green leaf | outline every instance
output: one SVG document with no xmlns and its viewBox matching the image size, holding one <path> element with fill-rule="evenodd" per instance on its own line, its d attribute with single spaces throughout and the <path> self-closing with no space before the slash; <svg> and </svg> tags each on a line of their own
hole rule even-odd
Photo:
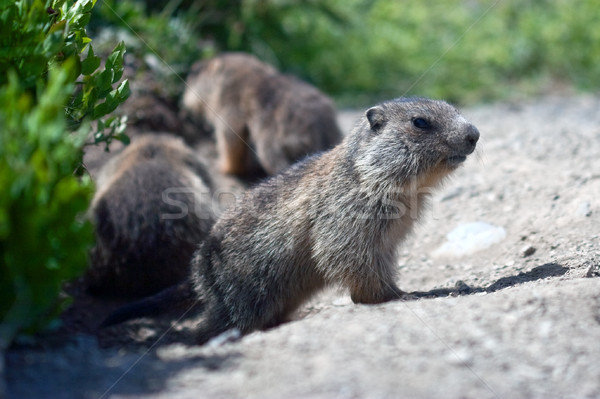
<svg viewBox="0 0 600 399">
<path fill-rule="evenodd" d="M 122 133 L 114 136 L 115 139 L 121 142 L 125 145 L 129 145 L 130 143 L 130 138 L 126 134 Z"/>
<path fill-rule="evenodd" d="M 48 35 L 42 45 L 42 51 L 48 58 L 59 52 L 61 48 L 64 44 L 62 34 L 61 32 L 55 32 L 55 33 Z"/>
<path fill-rule="evenodd" d="M 110 68 L 113 72 L 113 78 L 111 83 L 115 83 L 121 79 L 123 73 L 124 63 L 124 59 L 125 47 L 124 42 L 120 42 L 109 56 L 106 64 L 106 68 Z"/>
<path fill-rule="evenodd" d="M 66 27 L 66 25 L 67 21 L 63 20 L 61 21 L 59 21 L 51 26 L 49 33 L 53 34 L 54 33 L 58 32 L 58 33 L 62 34 Z"/>
<path fill-rule="evenodd" d="M 84 102 L 86 106 L 85 110 L 84 111 L 91 109 L 98 99 L 98 91 L 97 87 L 87 87 L 86 90 L 88 90 L 84 96 Z"/>
<path fill-rule="evenodd" d="M 116 95 L 115 98 L 120 102 L 118 103 L 123 103 L 130 95 L 131 93 L 128 80 L 126 78 L 119 86 L 116 91 Z"/>
<path fill-rule="evenodd" d="M 95 83 L 98 88 L 100 93 L 98 98 L 104 98 L 108 92 L 112 89 L 112 84 L 114 73 L 111 69 L 106 69 L 100 73 L 97 77 Z"/>
<path fill-rule="evenodd" d="M 89 46 L 88 54 L 85 60 L 82 61 L 81 66 L 81 73 L 84 75 L 90 75 L 94 73 L 99 67 L 101 63 L 101 58 L 96 56 L 95 55 L 92 46 Z"/>
<path fill-rule="evenodd" d="M 101 117 L 106 115 L 108 112 L 108 104 L 104 102 L 95 106 L 93 111 L 92 116 L 93 119 L 97 119 Z"/>
</svg>

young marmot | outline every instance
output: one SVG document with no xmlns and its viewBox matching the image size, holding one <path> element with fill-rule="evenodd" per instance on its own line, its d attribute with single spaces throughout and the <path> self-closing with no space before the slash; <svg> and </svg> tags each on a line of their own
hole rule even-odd
<svg viewBox="0 0 600 399">
<path fill-rule="evenodd" d="M 305 159 L 284 172 L 247 192 L 237 207 L 230 209 L 216 224 L 192 260 L 190 278 L 185 282 L 150 298 L 117 310 L 102 325 L 110 325 L 135 317 L 153 314 L 177 304 L 198 304 L 203 316 L 197 336 L 199 344 L 228 329 L 237 328 L 243 333 L 274 326 L 282 322 L 306 300 L 324 286 L 339 285 L 348 289 L 355 303 L 378 303 L 401 298 L 405 294 L 396 285 L 396 254 L 398 247 L 421 216 L 430 193 L 474 151 L 480 133 L 456 109 L 445 102 L 418 98 L 404 98 L 385 102 L 368 109 L 349 136 L 331 151 Z"/>
<path fill-rule="evenodd" d="M 333 102 L 315 88 L 295 78 L 279 74 L 273 67 L 263 63 L 253 56 L 241 53 L 229 53 L 195 64 L 192 68 L 183 99 L 183 106 L 190 114 L 200 117 L 214 127 L 221 172 L 239 175 L 251 175 L 263 172 L 273 175 L 285 169 L 298 160 L 310 154 L 329 149 L 341 141 L 342 135 L 336 121 L 336 113 Z"/>
<path fill-rule="evenodd" d="M 103 166 L 97 178 L 97 191 L 91 205 L 90 215 L 96 230 L 96 245 L 91 252 L 91 264 L 84 280 L 90 292 L 97 295 L 137 297 L 153 294 L 182 280 L 188 275 L 190 259 L 198 244 L 205 238 L 214 222 L 211 206 L 210 181 L 204 166 L 191 149 L 185 146 L 182 140 L 173 136 L 147 134 L 138 137 L 129 146 Z"/>
</svg>

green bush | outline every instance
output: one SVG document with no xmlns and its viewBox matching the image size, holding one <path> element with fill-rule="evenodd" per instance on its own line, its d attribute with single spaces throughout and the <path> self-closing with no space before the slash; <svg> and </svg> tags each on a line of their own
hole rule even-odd
<svg viewBox="0 0 600 399">
<path fill-rule="evenodd" d="M 140 89 L 152 92 L 168 99 L 176 100 L 183 90 L 184 80 L 191 65 L 198 60 L 214 54 L 212 47 L 207 41 L 202 40 L 197 31 L 200 17 L 191 12 L 180 12 L 168 4 L 159 11 L 150 12 L 142 1 L 101 0 L 95 8 L 90 24 L 90 31 L 100 49 L 104 51 L 116 41 L 124 40 L 129 54 L 136 59 L 135 79 L 141 82 L 152 81 L 152 87 L 137 85 Z"/>
<path fill-rule="evenodd" d="M 18 332 L 32 332 L 49 325 L 66 302 L 60 293 L 62 283 L 80 274 L 87 265 L 87 252 L 93 241 L 92 227 L 82 218 L 91 198 L 93 186 L 89 177 L 80 172 L 82 151 L 90 132 L 90 121 L 97 120 L 94 141 L 107 143 L 114 139 L 124 139 L 119 117 L 105 117 L 127 98 L 129 91 L 127 80 L 117 85 L 122 76 L 124 45 L 118 45 L 101 68 L 101 59 L 95 56 L 85 29 L 96 0 L 80 0 L 76 2 L 61 0 L 0 1 L 0 188 L 0 320 L 0 347 L 9 343 Z"/>
<path fill-rule="evenodd" d="M 344 30 L 344 7 L 332 8 L 324 0 L 281 1 L 245 0 L 131 0 L 126 2 L 117 0 L 103 0 L 96 9 L 90 25 L 97 41 L 110 42 L 118 38 L 123 38 L 130 53 L 140 60 L 140 68 L 136 71 L 138 78 L 150 68 L 154 78 L 161 81 L 160 94 L 166 97 L 177 98 L 183 90 L 185 77 L 193 63 L 221 51 L 244 51 L 256 54 L 263 60 L 289 72 L 307 78 L 308 61 L 319 57 L 323 44 L 300 40 L 302 33 L 318 26 L 322 33 L 333 24 L 339 29 Z M 302 25 L 301 29 L 296 28 L 298 24 Z"/>
<path fill-rule="evenodd" d="M 597 90 L 600 85 L 600 30 L 596 29 L 597 1 L 587 0 L 578 2 L 576 7 L 569 1 L 532 0 L 528 1 L 507 0 L 498 2 L 453 0 L 442 2 L 432 0 L 395 2 L 384 0 L 367 1 L 355 0 L 330 0 L 327 4 L 345 17 L 343 26 L 323 16 L 303 22 L 301 15 L 287 17 L 286 25 L 291 37 L 285 39 L 291 44 L 281 43 L 277 37 L 264 36 L 265 43 L 278 54 L 283 69 L 296 72 L 338 98 L 360 103 L 402 95 L 421 95 L 442 98 L 461 103 L 472 103 L 516 96 L 522 97 L 542 93 L 556 83 L 573 85 L 580 89 Z M 295 42 L 304 43 L 311 51 L 298 48 Z M 271 1 L 273 8 L 280 2 Z"/>
<path fill-rule="evenodd" d="M 185 76 L 192 62 L 215 51 L 244 51 L 252 53 L 282 70 L 302 77 L 337 98 L 342 105 L 360 105 L 381 99 L 402 95 L 421 95 L 442 98 L 461 103 L 471 103 L 515 96 L 521 97 L 543 93 L 558 83 L 586 90 L 597 90 L 600 84 L 600 30 L 596 28 L 597 0 L 580 0 L 576 5 L 566 0 L 440 1 L 338 0 L 133 0 L 125 2 L 105 0 L 96 23 L 98 27 L 112 25 L 129 34 L 127 44 L 140 53 L 156 53 L 166 69 L 178 74 L 169 87 L 181 93 Z"/>
</svg>

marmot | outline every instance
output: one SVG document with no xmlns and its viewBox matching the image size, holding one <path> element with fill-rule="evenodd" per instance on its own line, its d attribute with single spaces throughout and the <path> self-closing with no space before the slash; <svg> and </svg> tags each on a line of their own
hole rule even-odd
<svg viewBox="0 0 600 399">
<path fill-rule="evenodd" d="M 335 109 L 332 101 L 315 88 L 293 77 L 280 74 L 272 67 L 260 61 L 256 57 L 241 53 L 228 53 L 209 60 L 197 62 L 192 68 L 183 99 L 183 108 L 192 115 L 200 117 L 214 127 L 219 158 L 219 168 L 224 173 L 240 175 L 255 175 L 262 172 L 273 176 L 307 155 L 329 149 L 341 141 L 342 135 L 337 123 Z"/>
<path fill-rule="evenodd" d="M 97 177 L 97 191 L 91 204 L 90 215 L 96 231 L 96 245 L 91 251 L 91 265 L 83 280 L 92 294 L 131 297 L 151 295 L 184 279 L 189 274 L 189 263 L 198 243 L 204 239 L 214 222 L 211 200 L 211 183 L 205 167 L 192 150 L 185 146 L 180 138 L 166 135 L 145 134 L 137 137 L 130 145 L 104 165 Z"/>
<path fill-rule="evenodd" d="M 367 110 L 349 136 L 331 151 L 310 157 L 248 191 L 236 207 L 230 209 L 213 227 L 210 234 L 193 257 L 190 278 L 183 283 L 148 299 L 121 308 L 107 318 L 103 326 L 162 311 L 176 304 L 197 304 L 203 313 L 197 336 L 199 344 L 233 327 L 245 333 L 274 326 L 282 322 L 306 300 L 324 286 L 335 285 L 347 288 L 354 303 L 379 303 L 403 297 L 405 293 L 396 286 L 396 254 L 398 247 L 421 216 L 431 192 L 474 151 L 480 132 L 447 102 L 418 98 L 402 98 L 381 103 Z"/>
</svg>

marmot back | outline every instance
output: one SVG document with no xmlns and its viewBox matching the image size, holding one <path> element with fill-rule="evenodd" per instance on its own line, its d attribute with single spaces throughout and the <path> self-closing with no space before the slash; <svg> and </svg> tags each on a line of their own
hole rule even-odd
<svg viewBox="0 0 600 399">
<path fill-rule="evenodd" d="M 192 151 L 184 145 L 181 139 L 172 136 L 147 134 L 139 137 L 119 154 L 110 160 L 100 171 L 97 181 L 97 191 L 91 205 L 90 213 L 96 230 L 96 245 L 91 252 L 91 265 L 85 277 L 90 292 L 99 295 L 110 295 L 130 297 L 149 295 L 185 279 L 188 273 L 190 259 L 199 242 L 207 235 L 213 223 L 210 182 L 204 166 Z"/>
<path fill-rule="evenodd" d="M 195 64 L 189 77 L 183 99 L 183 107 L 192 114 L 201 118 L 214 126 L 221 172 L 241 175 L 251 175 L 261 171 L 274 175 L 305 156 L 331 148 L 342 140 L 342 135 L 336 121 L 336 112 L 332 101 L 314 87 L 295 78 L 279 74 L 273 67 L 263 63 L 253 56 L 240 53 L 229 53 Z"/>
<path fill-rule="evenodd" d="M 156 296 L 128 306 L 108 317 L 104 326 L 160 311 L 178 302 L 189 305 L 193 297 L 205 316 L 198 328 L 198 342 L 202 343 L 227 329 L 236 328 L 245 333 L 274 326 L 284 321 L 303 303 L 323 287 L 334 285 L 346 288 L 355 303 L 378 303 L 402 298 L 406 294 L 396 286 L 396 254 L 399 246 L 422 215 L 431 194 L 475 149 L 480 133 L 455 108 L 442 101 L 409 98 L 387 101 L 368 109 L 350 135 L 331 151 L 310 157 L 247 192 L 238 205 L 229 209 L 213 227 L 209 236 L 194 255 L 189 280 Z"/>
</svg>

